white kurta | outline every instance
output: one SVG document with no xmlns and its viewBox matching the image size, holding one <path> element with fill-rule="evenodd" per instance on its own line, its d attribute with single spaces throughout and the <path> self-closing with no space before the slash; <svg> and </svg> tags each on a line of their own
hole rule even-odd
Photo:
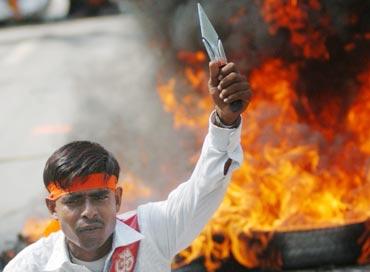
<svg viewBox="0 0 370 272">
<path fill-rule="evenodd" d="M 159 202 L 148 203 L 138 207 L 137 212 L 141 234 L 117 220 L 113 243 L 113 249 L 141 240 L 135 272 L 169 272 L 172 259 L 178 252 L 187 247 L 200 232 L 222 201 L 230 179 L 232 171 L 240 165 L 243 156 L 240 141 L 241 125 L 236 129 L 225 129 L 217 127 L 210 122 L 209 131 L 205 139 L 200 157 L 193 173 L 189 180 L 183 183 L 170 193 L 167 200 Z M 6 267 L 3 272 L 38 272 L 42 271 L 65 272 L 89 272 L 87 268 L 71 263 L 67 251 L 64 234 L 60 231 L 42 239 L 22 250 Z M 228 172 L 224 176 L 224 165 L 229 158 L 233 160 Z M 104 271 L 108 271 L 110 260 L 110 254 L 107 259 Z"/>
</svg>

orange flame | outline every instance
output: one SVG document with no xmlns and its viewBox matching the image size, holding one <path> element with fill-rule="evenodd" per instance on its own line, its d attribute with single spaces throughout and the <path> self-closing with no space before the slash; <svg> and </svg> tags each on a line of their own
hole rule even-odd
<svg viewBox="0 0 370 272">
<path fill-rule="evenodd" d="M 265 60 L 248 75 L 249 81 L 255 94 L 244 121 L 242 140 L 245 160 L 239 170 L 235 172 L 224 200 L 212 219 L 192 245 L 181 253 L 178 264 L 188 263 L 200 256 L 204 257 L 206 266 L 209 271 L 215 271 L 223 261 L 233 255 L 239 263 L 247 267 L 281 267 L 282 261 L 279 252 L 269 252 L 269 244 L 274 232 L 329 227 L 368 220 L 370 216 L 370 127 L 369 123 L 370 109 L 370 67 L 365 67 L 355 80 L 359 87 L 357 96 L 343 118 L 341 127 L 322 127 L 314 117 L 306 98 L 298 96 L 295 87 L 298 80 L 299 63 L 291 64 L 284 63 L 283 59 L 277 57 Z M 205 56 L 202 52 L 179 51 L 177 57 L 184 65 L 182 80 L 177 78 L 159 79 L 158 93 L 165 110 L 173 115 L 173 121 L 175 129 L 187 129 L 193 132 L 196 137 L 203 138 L 202 129 L 207 126 L 209 113 L 212 106 L 207 89 L 207 75 L 204 68 Z M 289 29 L 289 37 L 294 56 L 325 60 L 330 57 L 326 43 L 330 20 L 327 16 L 320 16 L 316 27 L 310 24 L 308 11 L 314 12 L 322 9 L 319 0 L 310 0 L 303 3 L 296 0 L 284 1 L 266 0 L 261 3 L 262 16 L 269 25 L 270 35 L 275 35 L 280 28 Z M 332 124 L 340 109 L 336 100 L 327 104 L 320 118 L 325 119 L 326 123 Z M 359 262 L 368 264 L 370 252 L 369 224 L 359 243 L 363 247 Z M 236 24 L 246 12 L 241 10 L 230 19 L 229 23 Z M 348 53 L 356 48 L 356 42 L 351 40 L 344 48 Z M 307 116 L 302 117 L 299 113 L 298 106 L 307 111 Z M 359 39 L 369 39 L 370 33 L 354 37 Z M 349 22 L 358 20 L 355 16 Z"/>
<path fill-rule="evenodd" d="M 211 106 L 211 99 L 204 99 L 204 91 L 207 85 L 206 81 L 207 76 L 204 70 L 201 66 L 193 68 L 190 64 L 196 65 L 203 64 L 205 60 L 205 56 L 203 52 L 194 52 L 196 53 L 180 51 L 178 55 L 179 60 L 183 61 L 188 64 L 184 70 L 184 76 L 187 81 L 187 85 L 189 89 L 192 88 L 192 93 L 187 92 L 187 94 L 182 96 L 174 94 L 178 85 L 182 86 L 184 83 L 177 82 L 173 77 L 165 83 L 161 83 L 158 87 L 158 94 L 164 106 L 164 110 L 173 114 L 174 122 L 174 127 L 177 129 L 184 127 L 192 129 L 198 129 L 199 126 L 205 126 L 208 122 L 208 117 Z"/>
<path fill-rule="evenodd" d="M 365 225 L 365 231 L 358 241 L 361 246 L 362 244 L 362 251 L 358 261 L 359 264 L 369 264 L 370 262 L 370 220 L 368 220 Z"/>
<path fill-rule="evenodd" d="M 248 112 L 242 137 L 242 144 L 245 148 L 245 161 L 239 170 L 233 175 L 232 182 L 224 200 L 217 212 L 201 234 L 188 249 L 182 252 L 177 265 L 189 262 L 200 256 L 204 256 L 207 269 L 212 272 L 219 267 L 222 261 L 233 255 L 237 261 L 247 267 L 277 267 L 282 265 L 281 258 L 277 252 L 271 252 L 268 259 L 265 254 L 271 237 L 261 235 L 256 238 L 256 233 L 327 227 L 362 221 L 370 217 L 370 171 L 365 165 L 370 153 L 369 146 L 370 128 L 366 120 L 369 115 L 369 73 L 365 72 L 358 77 L 362 87 L 361 94 L 348 113 L 346 121 L 346 131 L 332 131 L 332 137 L 326 137 L 325 131 L 319 131 L 318 126 L 305 124 L 298 115 L 294 106 L 302 99 L 296 95 L 294 87 L 297 77 L 297 66 L 284 64 L 281 59 L 271 59 L 250 73 L 249 80 L 255 95 Z M 208 115 L 192 115 L 174 95 L 177 86 L 173 83 L 168 90 L 173 96 L 176 106 L 171 108 L 174 118 L 175 127 L 188 127 L 190 122 L 192 127 L 207 123 Z M 335 145 L 334 141 L 343 137 L 341 145 Z M 257 238 L 258 243 L 247 244 Z M 215 236 L 223 238 L 215 240 Z M 193 81 L 188 78 L 189 84 Z"/>
<path fill-rule="evenodd" d="M 39 239 L 40 237 L 47 236 L 52 232 L 59 230 L 59 226 L 55 228 L 55 220 L 46 219 L 34 218 L 29 218 L 25 223 L 25 224 L 21 233 L 23 237 L 26 237 L 28 241 L 33 242 Z"/>
<path fill-rule="evenodd" d="M 274 35 L 279 28 L 283 27 L 289 30 L 291 34 L 290 41 L 298 55 L 302 53 L 307 58 L 319 58 L 328 59 L 330 56 L 325 44 L 327 38 L 321 32 L 317 31 L 317 25 L 316 27 L 311 24 L 308 19 L 308 11 L 320 10 L 321 6 L 319 0 L 311 0 L 306 3 L 300 2 L 299 6 L 297 0 L 285 1 L 265 0 L 262 5 L 262 14 L 266 22 L 270 23 L 270 33 Z M 326 34 L 331 32 L 327 29 L 329 22 L 329 18 L 325 16 L 320 16 L 320 20 L 318 23 L 321 29 L 326 29 Z"/>
</svg>

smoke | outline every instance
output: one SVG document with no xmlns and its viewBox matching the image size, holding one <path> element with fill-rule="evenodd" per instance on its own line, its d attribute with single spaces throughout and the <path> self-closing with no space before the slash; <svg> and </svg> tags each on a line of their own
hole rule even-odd
<svg viewBox="0 0 370 272">
<path fill-rule="evenodd" d="M 79 43 L 74 45 L 74 55 L 79 56 L 77 60 L 69 60 L 73 72 L 69 75 L 71 84 L 70 88 L 74 90 L 74 97 L 77 108 L 73 118 L 73 130 L 68 141 L 79 140 L 88 140 L 98 142 L 114 154 L 120 163 L 122 171 L 122 181 L 126 179 L 128 174 L 134 175 L 139 180 L 126 180 L 137 184 L 141 182 L 152 190 L 152 195 L 148 196 L 152 200 L 165 197 L 169 190 L 191 175 L 192 165 L 188 163 L 188 159 L 193 150 L 182 146 L 182 140 L 189 135 L 173 130 L 171 116 L 164 112 L 156 90 L 156 79 L 158 67 L 156 51 L 148 49 L 147 41 L 142 31 L 134 19 L 130 16 L 119 23 L 119 30 L 111 30 L 107 32 L 96 32 L 92 35 L 85 34 L 79 38 Z M 133 208 L 138 204 L 147 200 L 137 196 L 134 203 L 123 202 Z"/>
<path fill-rule="evenodd" d="M 193 51 L 204 50 L 201 40 L 196 6 L 197 0 L 167 0 L 161 1 L 139 0 L 121 1 L 127 12 L 135 16 L 141 26 L 136 37 L 121 36 L 111 57 L 84 61 L 84 65 L 89 67 L 89 74 L 84 73 L 81 66 L 81 73 L 76 80 L 77 96 L 82 111 L 76 117 L 76 128 L 72 139 L 91 138 L 101 143 L 114 152 L 122 163 L 124 173 L 129 170 L 157 190 L 166 189 L 163 195 L 191 173 L 192 165 L 187 160 L 197 151 L 193 148 L 198 144 L 193 134 L 184 130 L 173 130 L 171 115 L 165 113 L 157 94 L 157 77 L 175 77 L 183 88 L 177 91 L 182 94 L 191 91 L 191 87 L 181 82 L 183 63 L 176 58 L 179 50 Z M 237 63 L 241 70 L 247 75 L 269 58 L 279 58 L 287 65 L 297 65 L 299 78 L 294 82 L 298 97 L 307 102 L 322 127 L 339 125 L 350 104 L 358 95 L 357 75 L 368 65 L 369 53 L 368 41 L 364 38 L 369 26 L 367 17 L 369 6 L 366 0 L 350 1 L 339 1 L 334 5 L 328 0 L 312 6 L 315 1 L 304 3 L 298 2 L 298 7 L 292 11 L 291 3 L 271 4 L 267 1 L 239 0 L 200 1 L 223 42 L 228 59 Z M 322 117 L 327 104 L 333 101 L 339 106 L 335 120 L 328 120 Z M 131 38 L 139 39 L 143 47 L 126 51 Z M 298 101 L 297 112 L 306 120 L 307 108 Z M 294 42 L 297 35 L 304 42 Z M 125 51 L 118 45 L 125 44 Z M 99 124 L 99 130 L 95 130 L 96 124 Z M 139 53 L 141 58 L 133 58 Z M 122 28 L 131 27 L 123 24 Z M 136 42 L 132 47 L 138 47 Z"/>
<path fill-rule="evenodd" d="M 305 2 L 297 1 L 296 7 L 291 1 L 214 0 L 216 1 L 200 1 L 216 30 L 223 41 L 226 53 L 230 61 L 236 62 L 243 72 L 248 74 L 267 59 L 272 58 L 281 58 L 286 65 L 293 64 L 298 65 L 299 79 L 294 83 L 298 96 L 309 103 L 310 109 L 316 116 L 317 120 L 322 126 L 333 125 L 340 122 L 345 115 L 352 101 L 359 95 L 357 75 L 369 67 L 369 51 L 370 2 L 365 0 L 347 1 L 314 1 Z M 165 52 L 176 65 L 181 65 L 175 58 L 177 50 L 186 50 L 191 51 L 204 50 L 201 43 L 199 25 L 196 8 L 197 1 L 158 1 L 154 2 L 149 0 L 135 1 L 130 0 L 130 4 L 133 12 L 139 17 L 145 30 L 151 39 L 160 43 L 166 48 Z M 338 109 L 337 118 L 334 123 L 322 117 L 328 104 L 332 104 L 334 100 Z M 303 104 L 297 106 L 298 112 L 306 118 Z"/>
<path fill-rule="evenodd" d="M 249 59 L 248 68 L 256 65 L 255 61 L 259 58 L 256 54 L 260 51 L 265 51 L 269 52 L 268 47 L 270 46 L 267 37 L 268 29 L 259 13 L 259 8 L 252 0 L 242 1 L 235 1 L 216 0 L 212 1 L 200 1 L 205 10 L 223 41 L 224 45 L 231 60 L 241 54 Z M 170 54 L 175 54 L 179 50 L 195 51 L 196 50 L 203 50 L 203 46 L 201 42 L 197 5 L 198 1 L 191 0 L 185 1 L 161 1 L 156 2 L 143 0 L 145 1 L 129 1 L 131 10 L 141 21 L 143 28 L 151 39 L 163 43 L 167 48 L 166 52 Z M 262 50 L 256 51 L 257 47 Z"/>
</svg>

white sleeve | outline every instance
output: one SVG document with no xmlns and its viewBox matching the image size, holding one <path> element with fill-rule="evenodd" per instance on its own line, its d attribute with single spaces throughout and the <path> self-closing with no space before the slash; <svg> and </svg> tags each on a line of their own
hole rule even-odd
<svg viewBox="0 0 370 272">
<path fill-rule="evenodd" d="M 209 131 L 205 139 L 200 157 L 194 170 L 189 180 L 181 184 L 174 190 L 169 195 L 167 200 L 159 202 L 149 203 L 138 208 L 138 212 L 141 222 L 165 258 L 171 259 L 180 251 L 188 246 L 197 236 L 216 210 L 221 202 L 226 191 L 233 170 L 240 166 L 243 158 L 243 155 L 240 143 L 241 125 L 235 129 L 226 129 L 215 126 L 210 120 Z M 224 173 L 225 164 L 230 158 L 232 162 L 228 170 Z"/>
</svg>

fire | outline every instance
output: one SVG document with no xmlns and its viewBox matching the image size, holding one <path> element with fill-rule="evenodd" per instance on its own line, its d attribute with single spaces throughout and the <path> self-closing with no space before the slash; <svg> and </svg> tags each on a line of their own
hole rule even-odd
<svg viewBox="0 0 370 272">
<path fill-rule="evenodd" d="M 205 60 L 206 62 L 206 57 L 204 53 L 201 51 L 194 52 L 184 51 L 179 51 L 177 55 L 177 57 L 179 60 L 189 64 L 198 65 L 196 64 L 203 63 Z"/>
<path fill-rule="evenodd" d="M 370 102 L 369 73 L 367 69 L 357 77 L 360 91 L 337 131 L 335 127 L 323 127 L 315 118 L 305 97 L 297 95 L 295 88 L 298 78 L 299 64 L 289 64 L 278 58 L 271 58 L 249 73 L 249 81 L 254 92 L 253 101 L 248 111 L 242 136 L 245 160 L 240 169 L 233 175 L 232 182 L 221 206 L 200 235 L 189 248 L 182 252 L 177 260 L 177 265 L 187 263 L 200 256 L 204 257 L 206 266 L 209 271 L 215 271 L 220 265 L 222 261 L 232 256 L 245 267 L 278 267 L 282 265 L 281 257 L 278 252 L 269 252 L 268 244 L 274 232 L 332 227 L 370 219 L 370 170 L 368 160 L 370 153 L 370 127 L 368 121 Z M 172 77 L 168 82 L 158 86 L 158 90 L 166 110 L 173 113 L 175 128 L 186 127 L 197 133 L 200 127 L 205 127 L 209 112 L 203 107 L 196 116 L 196 111 L 188 112 L 187 103 L 200 99 L 198 94 L 205 95 L 205 91 L 194 92 L 190 98 L 187 94 L 183 102 L 180 97 L 176 98 L 176 80 Z M 335 100 L 327 103 L 327 107 L 319 115 L 328 122 L 334 122 L 338 107 Z M 197 89 L 206 87 L 206 77 L 195 68 L 192 75 L 200 74 L 198 80 L 186 77 L 188 84 Z M 164 97 L 165 90 L 170 96 L 173 107 L 169 108 Z M 185 76 L 191 67 L 185 63 Z M 297 105 L 305 110 L 302 115 L 297 109 Z M 364 246 L 364 251 L 368 250 L 368 241 Z"/>
<path fill-rule="evenodd" d="M 356 135 L 356 141 L 360 149 L 366 154 L 370 154 L 370 132 L 369 127 L 370 103 L 370 66 L 366 71 L 358 76 L 358 80 L 361 82 L 361 87 L 360 94 L 357 98 L 348 114 L 346 122 L 349 131 Z M 367 177 L 370 180 L 370 174 L 368 170 Z"/>
<path fill-rule="evenodd" d="M 175 93 L 178 85 L 182 86 L 184 82 L 177 82 L 175 78 L 171 78 L 166 82 L 158 86 L 158 94 L 164 106 L 164 110 L 167 112 L 173 113 L 174 123 L 174 127 L 177 129 L 184 127 L 191 129 L 198 129 L 199 126 L 204 127 L 208 122 L 209 109 L 211 108 L 211 99 L 204 99 L 205 92 L 207 84 L 206 82 L 207 76 L 202 66 L 206 59 L 204 53 L 199 51 L 194 53 L 190 52 L 180 51 L 177 56 L 179 60 L 186 63 L 183 76 L 187 81 L 187 88 L 192 89 L 195 93 L 195 95 L 191 93 L 183 94 L 179 95 Z"/>
<path fill-rule="evenodd" d="M 319 111 L 315 111 L 308 95 L 299 91 L 303 79 L 302 70 L 308 62 L 318 61 L 319 65 L 324 64 L 342 54 L 350 54 L 347 60 L 352 58 L 362 42 L 370 39 L 370 33 L 355 33 L 342 41 L 335 36 L 334 20 L 325 11 L 324 3 L 317 0 L 299 1 L 263 0 L 256 3 L 261 12 L 260 16 L 266 23 L 269 35 L 277 38 L 284 31 L 287 42 L 281 55 L 278 48 L 271 53 L 257 52 L 261 59 L 250 61 L 255 66 L 244 71 L 254 92 L 254 97 L 243 122 L 242 142 L 245 160 L 238 171 L 234 173 L 232 180 L 223 202 L 212 219 L 192 245 L 178 256 L 176 265 L 188 263 L 202 255 L 208 271 L 215 271 L 223 262 L 232 256 L 245 267 L 262 267 L 277 268 L 282 266 L 282 256 L 268 246 L 275 233 L 296 230 L 305 230 L 337 226 L 357 222 L 369 221 L 370 217 L 370 67 L 368 61 L 361 62 L 360 68 L 346 70 L 350 75 L 343 73 L 335 76 L 348 76 L 350 84 L 344 87 L 352 90 L 348 109 L 343 107 L 337 96 L 330 97 Z M 206 65 L 207 59 L 203 52 L 178 51 L 177 60 L 183 65 L 183 69 L 169 78 L 159 77 L 158 92 L 165 111 L 173 115 L 174 129 L 184 129 L 192 132 L 198 139 L 203 138 L 212 104 L 208 94 Z M 359 263 L 369 263 L 370 248 L 369 227 L 367 223 L 365 232 L 358 242 L 362 247 Z M 233 13 L 227 23 L 237 28 L 250 13 L 248 6 Z M 361 20 L 356 14 L 349 14 L 342 23 L 354 27 Z M 238 62 L 243 53 L 235 49 L 235 56 L 226 47 L 226 52 Z M 344 64 L 352 67 L 348 62 L 335 62 L 328 64 L 329 69 Z M 139 189 L 141 195 L 150 197 L 150 189 Z M 134 192 L 138 189 L 133 184 L 128 184 L 128 190 Z M 241 38 L 241 43 L 252 40 L 253 36 Z M 338 45 L 330 48 L 334 37 Z M 248 56 L 255 56 L 248 52 L 243 52 Z M 195 155 L 189 161 L 195 162 Z"/>
<path fill-rule="evenodd" d="M 33 218 L 29 218 L 25 223 L 25 224 L 21 233 L 22 236 L 26 238 L 29 242 L 33 242 L 38 240 L 41 237 L 45 236 L 45 234 L 50 234 L 51 226 L 55 226 L 55 221 L 53 220 L 47 219 Z M 54 230 L 59 229 L 59 227 L 55 229 Z"/>
<path fill-rule="evenodd" d="M 318 26 L 311 24 L 308 18 L 309 16 L 309 12 L 319 11 L 321 6 L 319 0 L 311 0 L 306 3 L 301 2 L 299 6 L 297 0 L 286 1 L 264 0 L 262 7 L 262 13 L 266 22 L 270 25 L 269 29 L 271 34 L 275 34 L 279 29 L 284 28 L 289 29 L 291 34 L 290 42 L 298 54 L 302 54 L 308 58 L 323 58 L 328 59 L 330 56 L 328 51 L 325 45 L 326 37 L 323 33 L 323 31 L 318 32 L 318 28 L 327 30 L 324 32 L 329 34 L 328 26 L 329 17 L 320 15 L 318 22 L 317 21 Z"/>
<path fill-rule="evenodd" d="M 359 243 L 359 244 L 363 245 L 362 249 L 362 253 L 358 260 L 359 264 L 366 264 L 370 263 L 370 221 L 367 221 L 365 225 L 365 231 L 358 241 Z"/>
<path fill-rule="evenodd" d="M 123 191 L 123 203 L 122 203 L 124 211 L 129 211 L 137 208 L 137 202 L 143 199 L 150 199 L 153 195 L 153 190 L 143 183 L 143 181 L 137 176 L 131 172 L 128 172 L 124 174 L 123 179 L 122 177 L 123 182 L 120 182 L 121 187 L 122 185 Z"/>
</svg>

